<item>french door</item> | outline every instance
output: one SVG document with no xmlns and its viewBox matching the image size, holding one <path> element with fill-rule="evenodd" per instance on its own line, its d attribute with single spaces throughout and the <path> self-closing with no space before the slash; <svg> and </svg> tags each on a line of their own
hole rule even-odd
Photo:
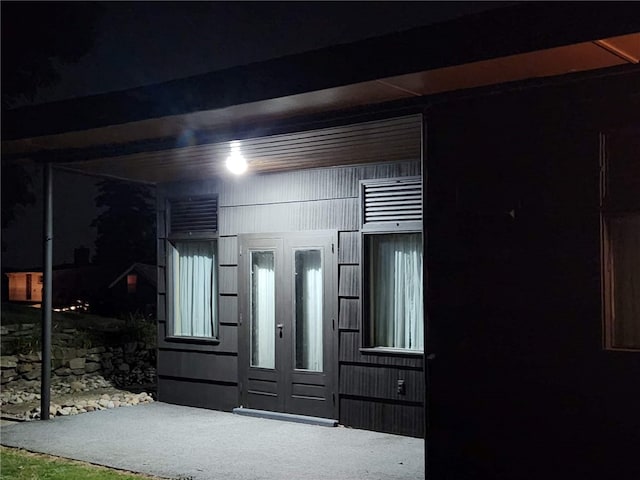
<svg viewBox="0 0 640 480">
<path fill-rule="evenodd" d="M 337 371 L 337 304 L 337 264 L 335 257 L 336 236 L 334 232 L 307 232 L 277 235 L 240 235 L 239 291 L 240 327 L 239 354 L 241 402 L 243 407 L 337 419 L 337 408 L 335 404 L 335 378 Z"/>
</svg>

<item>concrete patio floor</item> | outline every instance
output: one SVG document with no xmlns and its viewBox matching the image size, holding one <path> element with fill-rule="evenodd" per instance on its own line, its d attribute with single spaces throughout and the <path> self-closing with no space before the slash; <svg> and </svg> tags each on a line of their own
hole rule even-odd
<svg viewBox="0 0 640 480">
<path fill-rule="evenodd" d="M 419 439 L 339 427 L 335 428 L 240 416 L 229 413 L 157 403 L 119 408 L 53 419 L 47 422 L 35 421 L 2 426 L 0 430 L 0 444 L 167 478 L 186 480 L 283 479 L 385 479 L 410 480 L 424 478 L 424 441 Z"/>
</svg>

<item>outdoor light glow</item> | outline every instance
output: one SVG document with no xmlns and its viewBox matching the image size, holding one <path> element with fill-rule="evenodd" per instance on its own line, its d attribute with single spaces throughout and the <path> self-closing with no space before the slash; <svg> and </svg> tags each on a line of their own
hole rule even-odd
<svg viewBox="0 0 640 480">
<path fill-rule="evenodd" d="M 232 141 L 230 147 L 230 154 L 226 161 L 226 165 L 229 171 L 237 175 L 242 174 L 247 171 L 247 161 L 242 155 L 240 151 L 240 141 Z"/>
</svg>

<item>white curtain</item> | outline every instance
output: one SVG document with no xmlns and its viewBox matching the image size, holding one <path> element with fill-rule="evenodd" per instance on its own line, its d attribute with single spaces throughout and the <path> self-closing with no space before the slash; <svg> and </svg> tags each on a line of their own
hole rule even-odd
<svg viewBox="0 0 640 480">
<path fill-rule="evenodd" d="M 296 263 L 301 269 L 296 268 L 296 273 L 302 276 L 301 292 L 296 292 L 296 302 L 302 302 L 302 309 L 295 309 L 302 314 L 302 318 L 297 319 L 297 328 L 302 330 L 302 335 L 297 335 L 298 340 L 303 345 L 296 345 L 297 349 L 302 349 L 302 364 L 296 367 L 313 371 L 323 371 L 323 337 L 322 333 L 323 319 L 323 294 L 321 258 L 321 252 L 318 250 L 296 251 L 297 259 Z"/>
<path fill-rule="evenodd" d="M 216 262 L 214 246 L 212 242 L 176 242 L 173 254 L 174 286 L 173 294 L 174 310 L 174 335 L 183 336 L 211 337 L 215 334 L 216 310 L 212 303 L 213 292 L 217 292 L 215 269 Z"/>
<path fill-rule="evenodd" d="M 422 234 L 406 234 L 378 235 L 371 238 L 371 268 L 370 272 L 371 312 L 373 320 L 375 346 L 382 346 L 418 350 L 423 350 L 423 327 L 422 268 Z"/>
<path fill-rule="evenodd" d="M 275 286 L 274 253 L 266 250 L 266 252 L 251 252 L 251 259 L 251 300 L 252 316 L 251 320 L 252 338 L 252 366 L 275 369 Z"/>
<path fill-rule="evenodd" d="M 640 216 L 626 216 L 609 219 L 609 225 L 610 239 L 613 252 L 613 258 L 614 326 L 614 346 L 636 348 L 640 346 Z"/>
</svg>

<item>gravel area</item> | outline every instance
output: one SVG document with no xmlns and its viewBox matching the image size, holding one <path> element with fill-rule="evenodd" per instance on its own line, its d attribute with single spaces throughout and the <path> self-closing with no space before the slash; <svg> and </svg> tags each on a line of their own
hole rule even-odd
<svg viewBox="0 0 640 480">
<path fill-rule="evenodd" d="M 52 379 L 50 416 L 66 416 L 95 411 L 154 402 L 153 395 L 146 391 L 136 392 L 115 388 L 113 384 L 99 374 L 79 376 L 68 382 L 57 378 Z M 3 419 L 22 421 L 36 420 L 40 418 L 40 381 L 18 381 L 4 385 L 0 394 L 0 409 Z"/>
</svg>

